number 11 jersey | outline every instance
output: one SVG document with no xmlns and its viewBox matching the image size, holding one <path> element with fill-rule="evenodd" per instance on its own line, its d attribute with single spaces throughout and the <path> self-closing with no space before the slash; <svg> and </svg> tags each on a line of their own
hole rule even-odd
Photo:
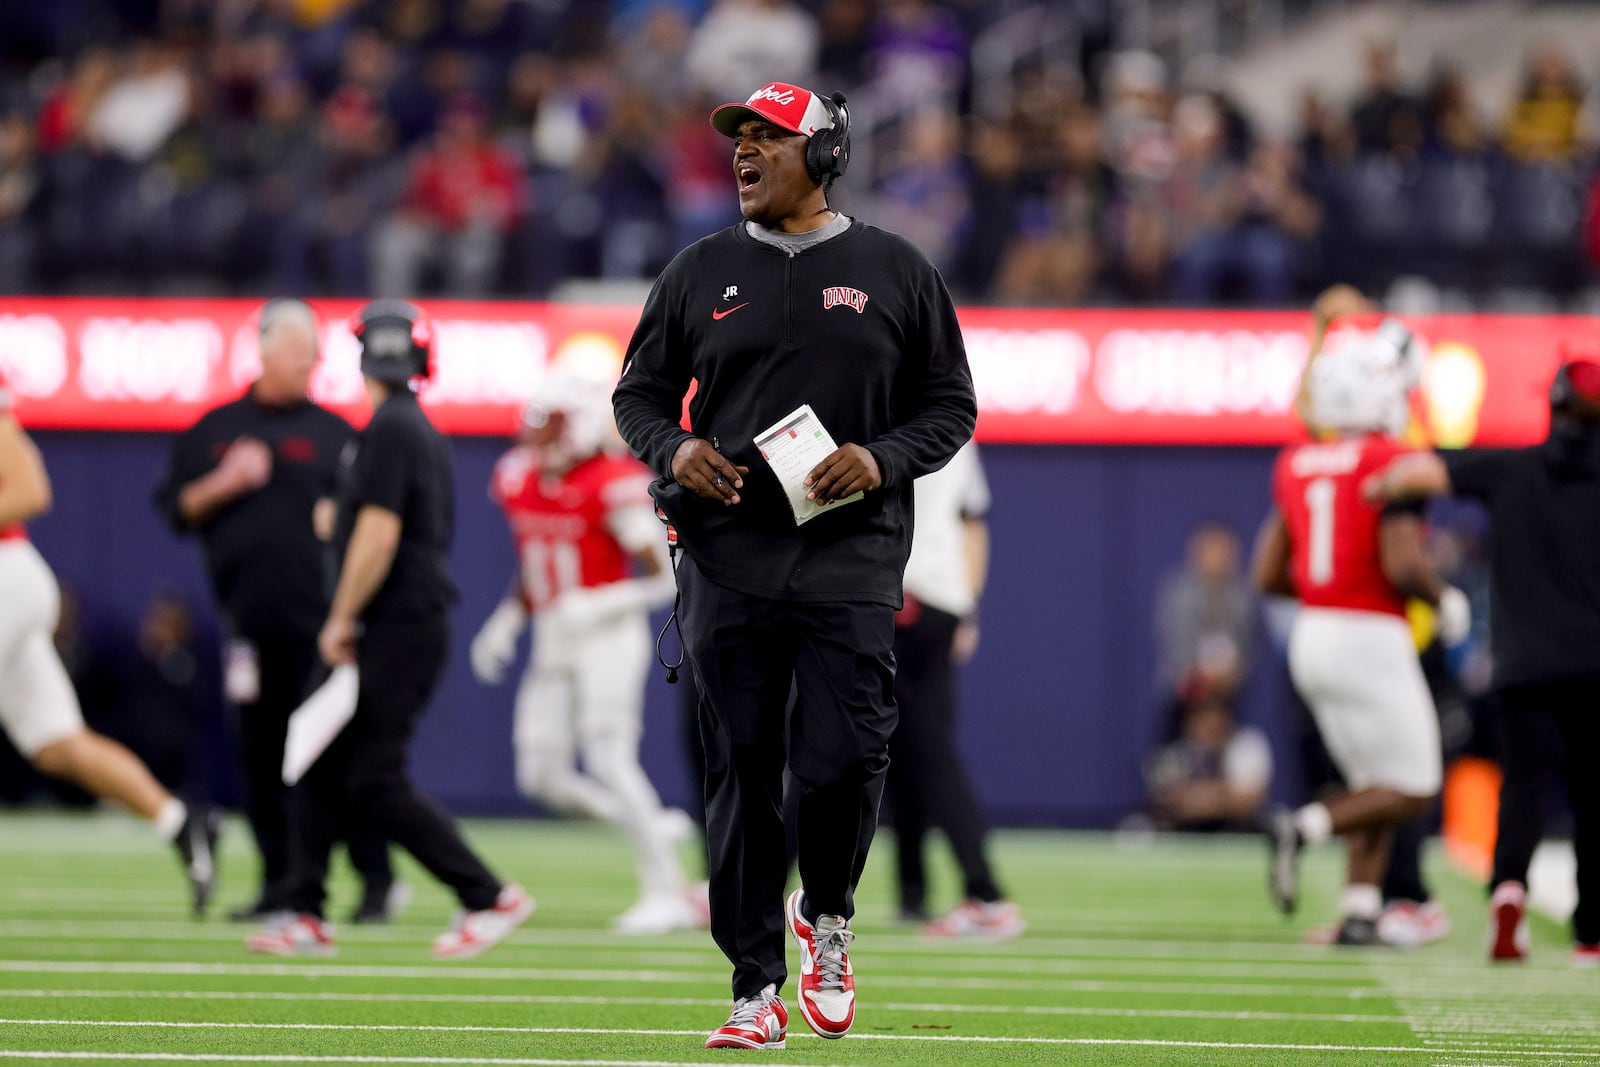
<svg viewBox="0 0 1600 1067">
<path fill-rule="evenodd" d="M 1285 522 L 1291 546 L 1291 573 L 1297 596 L 1305 606 L 1377 612 L 1405 617 L 1405 600 L 1383 572 L 1380 557 L 1379 530 L 1385 506 L 1367 502 L 1361 496 L 1361 482 L 1413 448 L 1378 434 L 1291 446 L 1278 455 L 1273 476 L 1273 498 Z"/>
</svg>

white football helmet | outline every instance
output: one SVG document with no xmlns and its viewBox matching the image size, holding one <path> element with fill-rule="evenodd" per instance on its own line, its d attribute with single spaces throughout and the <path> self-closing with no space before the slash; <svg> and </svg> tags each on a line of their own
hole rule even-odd
<svg viewBox="0 0 1600 1067">
<path fill-rule="evenodd" d="M 564 416 L 564 425 L 558 448 L 573 460 L 583 459 L 609 448 L 618 441 L 611 402 L 611 389 L 608 385 L 558 366 L 547 371 L 534 396 L 522 410 L 522 426 L 529 428 L 541 428 L 556 412 Z"/>
<path fill-rule="evenodd" d="M 1404 365 L 1394 359 L 1394 349 L 1385 341 L 1375 343 L 1370 340 L 1338 352 L 1320 355 L 1311 368 L 1309 381 L 1311 418 L 1315 425 L 1343 434 L 1380 433 L 1396 436 L 1405 431 L 1410 419 L 1409 396 L 1411 388 Z"/>
<path fill-rule="evenodd" d="M 1361 342 L 1375 366 L 1391 368 L 1399 374 L 1408 391 L 1420 384 L 1423 370 L 1423 346 L 1417 342 L 1410 330 L 1397 319 L 1387 318 Z"/>
</svg>

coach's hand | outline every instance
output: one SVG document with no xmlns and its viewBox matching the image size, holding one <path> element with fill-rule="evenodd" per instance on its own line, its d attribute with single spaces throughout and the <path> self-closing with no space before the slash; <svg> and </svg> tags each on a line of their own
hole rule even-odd
<svg viewBox="0 0 1600 1067">
<path fill-rule="evenodd" d="M 331 667 L 356 663 L 357 627 L 352 619 L 330 615 L 318 637 L 318 649 L 325 663 Z"/>
<path fill-rule="evenodd" d="M 839 447 L 809 472 L 804 483 L 810 487 L 806 498 L 822 505 L 830 504 L 860 491 L 878 489 L 883 483 L 880 469 L 875 458 L 867 448 L 854 444 L 846 444 Z"/>
<path fill-rule="evenodd" d="M 241 436 L 232 443 L 223 454 L 218 466 L 230 480 L 230 485 L 236 496 L 258 490 L 265 486 L 271 477 L 273 468 L 273 453 L 271 447 L 261 440 L 248 436 Z"/>
<path fill-rule="evenodd" d="M 742 488 L 742 477 L 750 471 L 748 467 L 736 466 L 718 452 L 708 440 L 692 436 L 680 445 L 672 460 L 672 474 L 677 483 L 702 497 L 729 505 L 738 503 L 741 499 L 737 490 Z"/>
</svg>

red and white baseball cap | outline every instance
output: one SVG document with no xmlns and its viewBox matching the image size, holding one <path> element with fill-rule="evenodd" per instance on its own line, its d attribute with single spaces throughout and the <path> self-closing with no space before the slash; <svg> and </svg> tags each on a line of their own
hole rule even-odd
<svg viewBox="0 0 1600 1067">
<path fill-rule="evenodd" d="M 753 93 L 745 103 L 727 103 L 714 109 L 710 117 L 711 125 L 719 132 L 730 137 L 736 136 L 739 125 L 754 119 L 764 120 L 794 133 L 810 136 L 819 130 L 833 128 L 833 120 L 821 97 L 809 90 L 786 83 L 773 82 Z"/>
</svg>

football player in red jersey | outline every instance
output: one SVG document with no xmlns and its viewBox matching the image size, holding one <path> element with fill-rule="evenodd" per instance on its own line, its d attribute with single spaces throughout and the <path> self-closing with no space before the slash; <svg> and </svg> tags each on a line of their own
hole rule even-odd
<svg viewBox="0 0 1600 1067">
<path fill-rule="evenodd" d="M 137 756 L 122 745 L 86 728 L 76 694 L 52 641 L 60 606 L 59 590 L 50 569 L 28 538 L 23 523 L 48 511 L 53 493 L 40 453 L 14 416 L 9 387 L 0 373 L 0 728 L 38 771 L 71 781 L 98 797 L 119 802 L 146 819 L 177 849 L 191 885 L 193 912 L 204 912 L 215 880 L 214 852 L 218 828 L 216 813 L 190 808 L 163 788 Z"/>
<path fill-rule="evenodd" d="M 521 792 L 557 811 L 600 819 L 622 828 L 636 849 L 641 890 L 638 902 L 614 921 L 620 932 L 646 934 L 705 925 L 704 911 L 689 891 L 677 847 L 693 830 L 685 813 L 664 808 L 638 761 L 645 679 L 653 645 L 647 612 L 672 602 L 675 587 L 664 549 L 664 535 L 647 491 L 651 475 L 640 462 L 608 447 L 616 439 L 607 383 L 591 382 L 573 371 L 553 370 L 525 411 L 519 442 L 497 462 L 490 497 L 504 509 L 517 548 L 517 584 L 483 625 L 470 647 L 474 672 L 484 684 L 498 684 L 515 655 L 516 643 L 531 614 L 534 632 L 531 659 L 516 696 L 514 736 L 517 783 Z"/>
<path fill-rule="evenodd" d="M 1394 826 L 1422 816 L 1440 787 L 1441 766 L 1437 718 L 1417 657 L 1405 611 L 1408 598 L 1438 606 L 1449 629 L 1462 629 L 1466 598 L 1441 582 L 1425 551 L 1425 524 L 1417 508 L 1374 507 L 1361 496 L 1362 481 L 1408 448 L 1397 439 L 1409 419 L 1408 393 L 1416 382 L 1399 324 L 1391 322 L 1333 354 L 1319 352 L 1331 309 L 1358 310 L 1359 295 L 1335 290 L 1335 299 L 1320 301 L 1313 352 L 1297 408 L 1315 440 L 1288 447 L 1280 454 L 1273 475 L 1274 508 L 1261 529 L 1253 566 L 1255 582 L 1267 593 L 1296 597 L 1302 605 L 1292 627 L 1288 657 L 1293 683 L 1312 711 L 1322 737 L 1350 791 L 1337 798 L 1271 814 L 1271 892 L 1286 915 L 1297 905 L 1300 850 L 1336 834 L 1347 837 L 1349 867 L 1337 939 L 1342 944 L 1377 944 L 1383 876 Z"/>
</svg>

